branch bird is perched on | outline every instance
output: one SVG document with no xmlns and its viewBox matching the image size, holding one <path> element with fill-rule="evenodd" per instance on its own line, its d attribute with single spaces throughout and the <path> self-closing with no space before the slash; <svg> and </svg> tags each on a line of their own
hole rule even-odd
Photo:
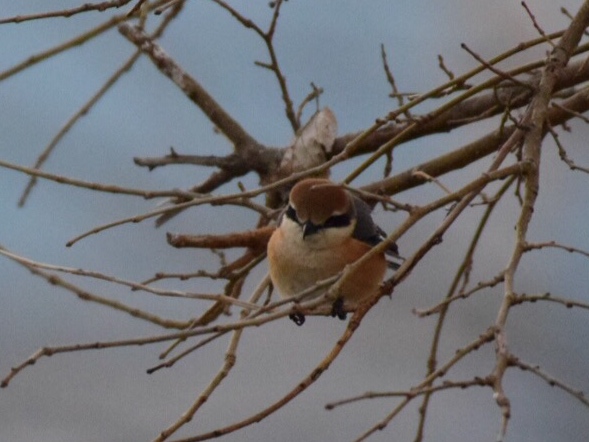
<svg viewBox="0 0 589 442">
<path fill-rule="evenodd" d="M 278 227 L 272 235 L 268 244 L 268 252 L 270 276 L 274 285 L 284 298 L 292 297 L 313 286 L 319 281 L 327 279 L 339 273 L 348 265 L 356 261 L 383 240 L 384 232 L 372 221 L 370 206 L 340 186 L 328 180 L 312 178 L 300 181 L 291 189 L 288 206 L 281 216 Z M 361 266 L 346 280 L 332 309 L 332 315 L 345 320 L 345 309 L 354 307 L 365 299 L 376 294 L 384 277 L 388 265 L 396 269 L 397 264 L 387 262 L 384 252 L 373 256 Z M 304 322 L 304 316 L 300 314 L 290 315 L 294 322 L 300 325 Z M 386 254 L 398 257 L 396 244 L 392 244 Z M 316 295 L 321 294 L 326 289 L 318 289 Z"/>
</svg>

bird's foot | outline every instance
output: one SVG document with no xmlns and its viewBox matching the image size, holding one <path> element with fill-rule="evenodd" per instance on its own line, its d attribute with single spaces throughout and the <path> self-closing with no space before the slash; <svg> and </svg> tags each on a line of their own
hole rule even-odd
<svg viewBox="0 0 589 442">
<path fill-rule="evenodd" d="M 292 313 L 294 314 L 290 314 L 289 317 L 297 326 L 300 326 L 304 324 L 305 320 L 305 316 L 301 313 Z"/>
<path fill-rule="evenodd" d="M 332 317 L 336 317 L 340 319 L 340 320 L 344 320 L 347 318 L 347 314 L 344 309 L 344 303 L 343 298 L 340 297 L 335 300 L 332 306 L 331 315 Z"/>
</svg>

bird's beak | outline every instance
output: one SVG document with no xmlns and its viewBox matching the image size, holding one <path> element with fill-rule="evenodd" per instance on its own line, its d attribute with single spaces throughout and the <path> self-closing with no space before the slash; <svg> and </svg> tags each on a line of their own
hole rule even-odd
<svg viewBox="0 0 589 442">
<path fill-rule="evenodd" d="M 303 224 L 302 228 L 303 232 L 303 239 L 310 235 L 311 235 L 318 232 L 320 228 L 320 227 L 314 224 L 310 221 L 308 221 Z"/>
</svg>

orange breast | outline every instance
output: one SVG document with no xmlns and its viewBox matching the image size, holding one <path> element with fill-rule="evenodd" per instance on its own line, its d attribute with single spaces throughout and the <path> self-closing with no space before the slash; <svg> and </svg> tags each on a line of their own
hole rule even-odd
<svg viewBox="0 0 589 442">
<path fill-rule="evenodd" d="M 304 244 L 300 245 L 287 244 L 280 228 L 273 233 L 268 246 L 268 252 L 270 275 L 273 282 L 277 289 L 283 297 L 291 297 L 312 286 L 318 281 L 326 279 L 339 273 L 347 265 L 352 263 L 361 257 L 372 248 L 368 245 L 352 238 L 335 247 L 329 249 L 309 250 L 304 248 Z M 341 295 L 349 306 L 353 306 L 362 300 L 376 293 L 384 277 L 387 266 L 384 254 L 377 254 L 361 266 L 346 282 L 342 288 Z"/>
</svg>

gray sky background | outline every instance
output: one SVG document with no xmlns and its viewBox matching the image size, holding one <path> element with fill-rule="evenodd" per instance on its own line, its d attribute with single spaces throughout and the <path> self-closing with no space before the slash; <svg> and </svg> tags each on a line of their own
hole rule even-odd
<svg viewBox="0 0 589 442">
<path fill-rule="evenodd" d="M 390 97 L 380 58 L 380 43 L 384 43 L 400 90 L 423 93 L 446 79 L 437 66 L 438 53 L 457 75 L 477 64 L 459 45 L 463 42 L 487 59 L 537 34 L 519 1 L 412 0 L 367 2 L 291 0 L 283 7 L 276 37 L 276 48 L 294 100 L 298 103 L 310 90 L 310 81 L 325 89 L 321 104 L 334 110 L 342 134 L 362 129 L 397 105 Z M 57 355 L 23 371 L 0 395 L 0 440 L 36 442 L 147 441 L 176 420 L 208 383 L 222 363 L 227 340 L 221 340 L 168 369 L 149 376 L 145 374 L 165 345 Z M 228 441 L 351 441 L 391 411 L 398 401 L 381 398 L 326 412 L 324 403 L 369 391 L 405 390 L 423 378 L 435 318 L 418 319 L 410 310 L 434 305 L 445 293 L 481 212 L 473 210 L 445 236 L 389 301 L 385 298 L 371 311 L 343 353 L 315 385 L 282 410 L 262 422 L 221 440 Z M 140 282 L 158 271 L 187 272 L 202 267 L 215 268 L 210 254 L 173 249 L 166 244 L 164 232 L 221 233 L 253 227 L 256 217 L 236 208 L 191 210 L 156 231 L 151 221 L 117 227 L 65 248 L 67 240 L 98 225 L 153 209 L 155 201 L 94 193 L 40 180 L 24 209 L 15 206 L 28 178 L 10 170 L 0 169 L 0 245 L 37 261 L 86 268 Z M 133 166 L 132 156 L 161 156 L 173 145 L 179 152 L 224 155 L 232 148 L 193 104 L 143 58 L 66 137 L 45 166 L 45 170 L 87 180 L 150 189 L 186 188 L 204 179 L 211 170 L 179 166 L 149 171 Z M 210 2 L 189 0 L 181 17 L 167 30 L 161 44 L 254 136 L 266 145 L 285 146 L 293 138 L 274 77 L 252 62 L 267 59 L 262 42 Z M 135 49 L 114 31 L 0 83 L 0 159 L 30 166 L 58 130 Z M 285 395 L 320 361 L 342 333 L 345 322 L 311 317 L 301 329 L 285 320 L 245 333 L 233 372 L 178 437 L 209 431 L 246 417 Z M 0 378 L 41 346 L 121 339 L 159 333 L 158 328 L 105 308 L 82 302 L 63 290 L 51 287 L 11 261 L 0 257 Z M 515 353 L 580 390 L 589 391 L 588 315 L 580 310 L 542 304 L 515 308 L 509 320 L 509 344 Z M 530 374 L 509 371 L 505 379 L 513 414 L 508 433 L 508 441 L 584 441 L 589 433 L 588 409 Z M 531 236 L 535 241 L 555 240 L 589 250 L 587 177 L 567 172 L 551 142 L 545 144 L 541 190 Z M 488 389 L 475 388 L 438 394 L 432 401 L 425 439 L 443 441 L 494 440 L 499 428 L 500 413 Z M 106 19 L 107 14 L 90 13 L 74 17 L 0 26 L 0 72 Z M 552 250 L 524 257 L 516 288 L 525 293 L 549 292 L 587 302 L 589 279 L 586 259 Z M 445 330 L 441 361 L 477 336 L 493 322 L 500 300 L 500 286 L 452 308 Z M 510 256 L 517 207 L 510 197 L 484 237 L 473 277 L 488 279 L 505 266 Z M 415 141 L 396 151 L 394 169 L 400 171 L 468 142 L 495 126 L 483 122 L 478 133 L 462 131 Z M 171 317 L 183 319 L 197 315 L 205 305 L 155 298 L 93 281 L 69 278 L 99 293 Z M 576 13 L 580 1 L 528 0 L 528 4 L 547 33 L 562 29 L 569 21 L 559 11 L 561 5 Z M 491 345 L 462 361 L 448 377 L 454 380 L 489 374 L 495 360 Z M 371 441 L 412 440 L 417 419 L 416 401 Z M 74 7 L 79 1 L 0 1 L 0 17 Z M 589 165 L 585 125 L 573 123 L 574 133 L 560 136 L 576 163 Z M 443 219 L 437 212 L 400 240 L 401 252 L 409 255 Z M 401 201 L 422 202 L 440 194 L 432 185 L 399 195 Z M 171 282 L 165 286 L 212 293 L 221 287 L 205 281 Z M 266 2 L 252 2 L 246 15 L 266 24 L 272 13 Z M 403 215 L 377 212 L 376 217 L 384 229 L 391 231 Z M 451 174 L 442 181 L 455 188 L 481 169 Z M 381 162 L 358 180 L 359 185 L 381 177 Z M 335 168 L 333 178 L 342 178 L 356 162 Z M 242 179 L 249 189 L 257 185 L 254 175 Z M 237 191 L 234 182 L 220 191 Z M 545 47 L 533 53 L 542 57 Z"/>
</svg>

